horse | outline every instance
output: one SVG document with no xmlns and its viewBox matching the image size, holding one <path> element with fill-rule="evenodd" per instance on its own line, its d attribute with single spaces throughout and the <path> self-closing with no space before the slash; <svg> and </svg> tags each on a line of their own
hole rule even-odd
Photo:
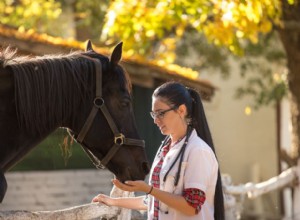
<svg viewBox="0 0 300 220">
<path fill-rule="evenodd" d="M 10 47 L 3 48 L 0 54 L 0 190 L 0 202 L 2 202 L 7 188 L 7 184 L 4 173 L 12 167 L 19 161 L 33 148 L 57 128 L 66 128 L 71 136 L 81 145 L 97 168 L 108 168 L 120 181 L 131 180 L 143 180 L 149 172 L 149 163 L 144 149 L 145 145 L 138 134 L 132 107 L 132 86 L 127 72 L 119 63 L 122 56 L 122 42 L 115 47 L 110 57 L 97 53 L 93 48 L 92 43 L 88 41 L 85 51 L 79 51 L 56 55 L 31 56 L 17 55 L 17 50 Z"/>
</svg>

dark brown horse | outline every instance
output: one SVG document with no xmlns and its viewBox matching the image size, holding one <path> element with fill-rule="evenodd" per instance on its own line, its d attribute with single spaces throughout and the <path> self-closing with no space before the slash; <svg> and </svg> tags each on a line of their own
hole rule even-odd
<svg viewBox="0 0 300 220">
<path fill-rule="evenodd" d="M 89 41 L 85 52 L 78 51 L 70 54 L 56 56 L 52 55 L 39 57 L 16 57 L 16 52 L 9 48 L 4 49 L 0 54 L 0 203 L 3 199 L 7 186 L 4 173 L 19 161 L 34 147 L 56 129 L 60 127 L 68 128 L 72 135 L 83 147 L 97 167 L 105 166 L 122 181 L 129 179 L 135 180 L 144 179 L 149 171 L 149 167 L 146 156 L 143 142 L 138 135 L 133 114 L 131 94 L 131 85 L 127 74 L 119 64 L 122 53 L 122 42 L 115 47 L 110 59 L 94 51 Z"/>
</svg>

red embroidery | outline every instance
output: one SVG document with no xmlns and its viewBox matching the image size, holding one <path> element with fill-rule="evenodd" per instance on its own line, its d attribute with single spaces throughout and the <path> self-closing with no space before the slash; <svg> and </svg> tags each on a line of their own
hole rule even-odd
<svg viewBox="0 0 300 220">
<path fill-rule="evenodd" d="M 160 160 L 154 168 L 153 171 L 151 179 L 151 183 L 153 187 L 160 188 L 160 181 L 159 177 L 161 169 L 163 162 L 164 159 L 169 150 L 170 145 L 168 144 L 162 148 L 161 154 L 161 158 Z M 154 200 L 154 213 L 153 220 L 158 220 L 159 212 L 159 202 L 155 197 Z"/>
<path fill-rule="evenodd" d="M 162 166 L 164 159 L 168 152 L 170 148 L 171 142 L 169 141 L 167 145 L 162 148 L 160 155 L 161 158 L 160 159 L 156 166 L 154 167 L 151 178 L 151 183 L 153 187 L 160 188 L 160 179 L 159 177 Z M 159 216 L 159 202 L 155 197 L 154 200 L 154 211 L 153 220 L 158 220 Z M 172 145 L 174 145 L 180 142 L 185 136 L 180 139 L 176 141 L 177 142 Z M 200 208 L 201 210 L 201 207 Z"/>
<path fill-rule="evenodd" d="M 201 210 L 202 206 L 204 203 L 206 199 L 206 195 L 205 194 L 202 190 L 194 188 L 187 188 L 189 189 L 184 189 L 183 194 L 183 196 L 185 199 L 191 206 L 195 208 L 195 213 L 197 214 Z"/>
</svg>

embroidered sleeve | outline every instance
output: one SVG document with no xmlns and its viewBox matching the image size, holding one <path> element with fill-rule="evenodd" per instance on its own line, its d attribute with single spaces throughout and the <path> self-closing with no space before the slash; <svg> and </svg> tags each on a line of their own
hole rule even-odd
<svg viewBox="0 0 300 220">
<path fill-rule="evenodd" d="M 200 210 L 206 199 L 205 193 L 202 190 L 194 188 L 187 188 L 189 189 L 184 189 L 183 194 L 183 196 L 188 203 L 193 207 L 195 208 L 195 212 L 196 214 L 199 213 Z"/>
</svg>

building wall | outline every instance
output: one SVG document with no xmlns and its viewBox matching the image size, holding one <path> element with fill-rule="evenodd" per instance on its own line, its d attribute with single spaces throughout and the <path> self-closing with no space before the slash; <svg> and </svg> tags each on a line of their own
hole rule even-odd
<svg viewBox="0 0 300 220">
<path fill-rule="evenodd" d="M 219 88 L 216 93 L 211 103 L 204 102 L 207 116 L 209 122 L 222 172 L 230 175 L 235 185 L 244 184 L 248 182 L 260 182 L 277 175 L 276 125 L 276 115 L 275 108 L 271 107 L 263 107 L 257 111 L 252 111 L 252 115 L 246 115 L 244 111 L 245 107 L 252 103 L 251 98 L 235 99 L 234 95 L 237 87 L 242 85 L 243 81 L 240 77 L 237 63 L 231 63 L 231 75 L 229 79 L 225 80 L 221 78 L 220 74 L 214 74 L 202 73 L 202 77 L 211 81 Z M 276 213 L 279 211 L 277 193 L 271 193 L 253 201 L 246 200 L 246 208 L 244 211 L 250 210 L 255 213 L 271 212 Z"/>
</svg>

